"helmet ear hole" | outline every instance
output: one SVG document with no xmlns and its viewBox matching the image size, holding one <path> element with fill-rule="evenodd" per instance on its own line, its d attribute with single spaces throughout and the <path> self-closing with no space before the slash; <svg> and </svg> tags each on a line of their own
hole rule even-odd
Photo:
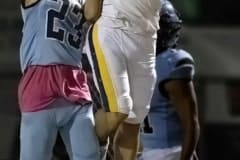
<svg viewBox="0 0 240 160">
<path fill-rule="evenodd" d="M 180 30 L 182 25 L 182 21 L 180 17 L 180 14 L 168 0 L 163 0 L 162 7 L 160 13 L 160 22 L 159 20 L 160 30 L 156 33 L 158 33 L 158 37 L 157 42 L 158 47 L 157 48 L 161 50 L 164 48 L 165 49 L 169 48 L 173 48 L 177 46 L 178 38 L 179 40 Z M 159 52 L 158 49 L 157 52 Z"/>
</svg>

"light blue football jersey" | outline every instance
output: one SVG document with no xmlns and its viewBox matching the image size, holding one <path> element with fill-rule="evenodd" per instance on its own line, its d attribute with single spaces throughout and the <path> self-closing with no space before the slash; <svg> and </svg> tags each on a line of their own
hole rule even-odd
<svg viewBox="0 0 240 160">
<path fill-rule="evenodd" d="M 22 8 L 22 15 L 24 23 L 23 30 L 23 35 L 20 48 L 20 54 L 21 70 L 24 71 L 28 66 L 33 65 L 45 65 L 60 64 L 76 66 L 81 66 L 81 53 L 82 47 L 84 40 L 83 41 L 84 36 L 82 32 L 82 28 L 85 21 L 83 17 L 83 0 L 41 0 L 30 7 L 26 8 Z"/>
<path fill-rule="evenodd" d="M 156 59 L 157 82 L 152 99 L 151 104 L 151 108 L 149 114 L 142 125 L 141 136 L 142 143 L 144 148 L 148 148 L 152 149 L 159 148 L 163 149 L 164 148 L 169 148 L 175 146 L 181 145 L 182 135 L 182 130 L 180 125 L 180 121 L 177 113 L 175 109 L 170 102 L 168 98 L 167 94 L 164 90 L 163 84 L 168 81 L 172 80 L 183 79 L 187 79 L 192 80 L 194 75 L 194 64 L 193 59 L 190 54 L 183 50 L 169 49 L 164 52 L 158 55 Z"/>
</svg>

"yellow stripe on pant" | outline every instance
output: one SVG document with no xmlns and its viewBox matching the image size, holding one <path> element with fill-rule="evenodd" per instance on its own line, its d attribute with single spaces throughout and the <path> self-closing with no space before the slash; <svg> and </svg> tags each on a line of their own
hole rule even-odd
<svg viewBox="0 0 240 160">
<path fill-rule="evenodd" d="M 116 92 L 115 92 L 113 83 L 110 75 L 109 68 L 106 61 L 105 56 L 101 47 L 99 43 L 98 34 L 98 27 L 96 23 L 93 27 L 93 44 L 98 63 L 98 66 L 103 84 L 107 97 L 105 98 L 107 98 L 110 112 L 119 112 L 117 100 Z M 106 107 L 108 106 L 103 106 Z"/>
</svg>

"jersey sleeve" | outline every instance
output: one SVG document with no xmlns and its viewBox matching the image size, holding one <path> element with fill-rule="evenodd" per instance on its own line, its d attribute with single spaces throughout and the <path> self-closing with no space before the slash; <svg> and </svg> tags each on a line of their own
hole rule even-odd
<svg viewBox="0 0 240 160">
<path fill-rule="evenodd" d="M 159 58 L 159 63 L 157 71 L 159 83 L 159 89 L 161 93 L 165 96 L 167 96 L 167 94 L 164 88 L 164 84 L 167 82 L 174 80 L 189 80 L 187 81 L 193 80 L 195 72 L 194 61 L 192 57 L 188 52 L 181 50 L 177 50 L 173 52 L 175 53 L 166 53 L 166 56 L 162 56 L 161 61 Z"/>
<path fill-rule="evenodd" d="M 169 57 L 169 67 L 166 79 L 173 80 L 192 80 L 194 76 L 195 72 L 194 61 L 191 55 L 187 52 L 183 50 L 175 50 L 176 53 Z"/>
<path fill-rule="evenodd" d="M 169 79 L 174 80 L 179 80 L 183 79 L 188 80 L 192 80 L 194 76 L 195 71 L 194 67 L 194 63 L 193 60 L 188 57 L 185 57 L 180 60 L 174 65 L 172 70 L 169 74 Z"/>
</svg>

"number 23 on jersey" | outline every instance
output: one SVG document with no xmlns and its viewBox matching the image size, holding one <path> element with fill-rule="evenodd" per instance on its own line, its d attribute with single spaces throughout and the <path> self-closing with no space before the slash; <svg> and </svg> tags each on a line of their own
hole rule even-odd
<svg viewBox="0 0 240 160">
<path fill-rule="evenodd" d="M 53 8 L 48 10 L 47 14 L 46 37 L 49 39 L 53 39 L 58 40 L 64 43 L 66 43 L 72 47 L 76 49 L 79 49 L 80 47 L 82 35 L 82 27 L 85 20 L 83 16 L 81 8 L 82 3 L 76 0 L 76 4 L 72 5 L 69 2 L 69 0 L 48 0 L 54 3 L 60 4 L 60 9 L 57 9 L 59 10 Z M 67 25 L 68 24 L 67 28 L 68 27 L 72 27 L 72 30 L 70 30 L 66 31 L 66 30 L 63 26 Z M 59 25 L 59 24 L 63 24 L 64 25 Z"/>
</svg>

